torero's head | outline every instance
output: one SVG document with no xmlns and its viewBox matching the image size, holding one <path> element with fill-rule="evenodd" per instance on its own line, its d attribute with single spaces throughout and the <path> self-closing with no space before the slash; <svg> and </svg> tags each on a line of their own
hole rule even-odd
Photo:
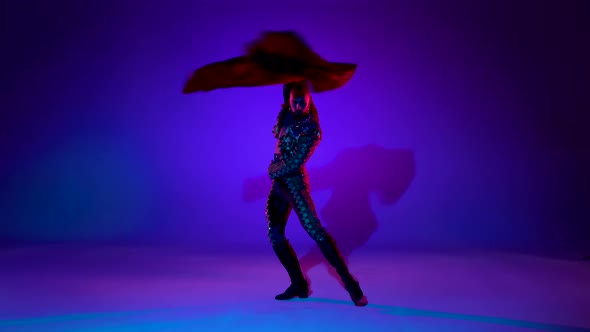
<svg viewBox="0 0 590 332">
<path fill-rule="evenodd" d="M 310 105 L 310 93 L 308 87 L 303 83 L 297 83 L 293 84 L 290 90 L 289 101 L 290 108 L 294 115 L 298 117 L 306 115 L 309 111 Z"/>
</svg>

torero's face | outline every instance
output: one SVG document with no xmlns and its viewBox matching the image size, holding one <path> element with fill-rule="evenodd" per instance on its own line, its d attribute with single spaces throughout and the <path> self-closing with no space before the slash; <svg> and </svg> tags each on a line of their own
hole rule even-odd
<svg viewBox="0 0 590 332">
<path fill-rule="evenodd" d="M 299 90 L 292 90 L 290 96 L 290 104 L 292 112 L 296 115 L 299 116 L 303 115 L 307 113 L 309 108 L 310 96 L 306 91 Z"/>
</svg>

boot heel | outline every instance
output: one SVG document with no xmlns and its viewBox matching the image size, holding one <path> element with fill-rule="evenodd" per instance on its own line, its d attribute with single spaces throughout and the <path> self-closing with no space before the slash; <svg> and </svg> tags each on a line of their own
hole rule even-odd
<svg viewBox="0 0 590 332">
<path fill-rule="evenodd" d="M 310 292 L 308 291 L 304 292 L 302 292 L 298 294 L 298 297 L 304 299 L 309 298 L 310 294 Z"/>
<path fill-rule="evenodd" d="M 291 284 L 284 292 L 276 296 L 275 297 L 276 300 L 288 300 L 292 299 L 296 297 L 301 298 L 308 298 L 310 293 L 310 292 L 309 288 L 307 284 L 302 284 L 298 285 L 294 284 Z"/>
</svg>

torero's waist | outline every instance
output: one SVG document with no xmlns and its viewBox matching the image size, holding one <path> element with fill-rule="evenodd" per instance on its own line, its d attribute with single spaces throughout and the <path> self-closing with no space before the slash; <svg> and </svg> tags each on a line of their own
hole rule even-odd
<svg viewBox="0 0 590 332">
<path fill-rule="evenodd" d="M 275 162 L 290 158 L 291 156 L 292 158 L 292 153 L 289 151 L 282 151 L 284 152 L 276 153 L 274 154 L 273 161 L 275 161 Z"/>
</svg>

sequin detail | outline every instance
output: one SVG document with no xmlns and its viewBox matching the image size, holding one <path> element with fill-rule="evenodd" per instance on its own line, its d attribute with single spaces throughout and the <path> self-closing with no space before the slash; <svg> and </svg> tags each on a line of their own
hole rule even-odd
<svg viewBox="0 0 590 332">
<path fill-rule="evenodd" d="M 321 138 L 321 131 L 318 125 L 307 121 L 306 123 L 293 125 L 288 128 L 285 135 L 281 139 L 279 146 L 283 159 L 279 162 L 273 163 L 269 168 L 269 174 L 272 179 L 284 177 L 300 170 L 308 161 L 318 145 Z"/>
<path fill-rule="evenodd" d="M 269 174 L 272 180 L 272 185 L 267 202 L 266 211 L 266 216 L 268 227 L 268 235 L 272 244 L 285 240 L 285 227 L 291 210 L 295 210 L 299 220 L 307 233 L 316 241 L 323 241 L 326 237 L 326 232 L 319 219 L 310 192 L 305 165 L 317 147 L 321 139 L 321 130 L 318 123 L 313 122 L 308 119 L 295 123 L 286 128 L 284 134 L 279 140 L 279 146 L 281 158 L 277 161 L 276 157 L 269 167 Z"/>
<path fill-rule="evenodd" d="M 292 207 L 287 197 L 283 194 L 283 190 L 281 190 L 280 185 L 275 181 L 273 181 L 266 204 L 265 213 L 267 224 L 268 237 L 272 245 L 276 243 L 286 241 L 285 232 L 286 224 L 292 209 Z"/>
<path fill-rule="evenodd" d="M 307 180 L 307 176 L 296 176 L 285 179 L 290 198 L 293 203 L 293 207 L 302 225 L 307 233 L 316 241 L 322 241 L 325 236 L 325 230 L 320 221 L 317 214 L 314 203 L 311 197 L 309 187 Z"/>
</svg>

